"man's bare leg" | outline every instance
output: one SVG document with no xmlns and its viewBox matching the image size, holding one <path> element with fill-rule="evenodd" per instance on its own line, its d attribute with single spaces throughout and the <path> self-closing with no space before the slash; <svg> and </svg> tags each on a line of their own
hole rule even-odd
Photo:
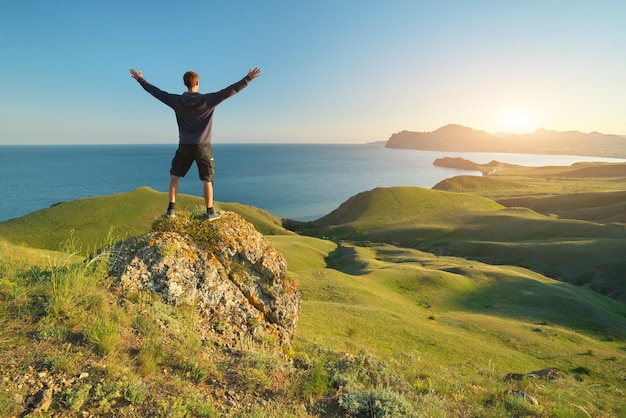
<svg viewBox="0 0 626 418">
<path fill-rule="evenodd" d="M 203 181 L 204 189 L 204 194 L 205 202 L 207 210 L 207 220 L 213 220 L 217 219 L 221 216 L 219 212 L 215 212 L 213 208 L 213 183 L 208 181 Z"/>
<path fill-rule="evenodd" d="M 172 175 L 171 177 L 170 175 L 169 190 L 169 202 L 171 203 L 175 203 L 178 191 L 180 177 Z"/>
<path fill-rule="evenodd" d="M 175 205 L 178 189 L 180 177 L 171 175 L 169 185 L 169 204 L 168 209 L 166 215 L 168 217 L 175 217 Z"/>
<path fill-rule="evenodd" d="M 212 182 L 207 181 L 203 181 L 204 191 L 204 197 L 207 210 L 208 208 L 212 208 L 213 204 L 213 186 Z"/>
</svg>

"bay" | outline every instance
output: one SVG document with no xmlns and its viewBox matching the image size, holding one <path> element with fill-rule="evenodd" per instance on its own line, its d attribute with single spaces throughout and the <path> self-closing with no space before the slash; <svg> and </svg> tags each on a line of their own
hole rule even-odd
<svg viewBox="0 0 626 418">
<path fill-rule="evenodd" d="M 624 161 L 610 158 L 552 155 L 448 152 L 392 149 L 385 148 L 383 143 L 361 144 L 224 144 L 216 143 L 214 149 L 217 170 L 215 180 L 215 200 L 219 202 L 235 202 L 255 206 L 268 211 L 276 216 L 300 220 L 316 219 L 330 212 L 353 195 L 379 187 L 414 186 L 429 188 L 449 177 L 481 173 L 434 166 L 434 159 L 445 157 L 460 157 L 479 163 L 485 163 L 492 160 L 529 166 L 566 165 L 581 161 Z M 61 202 L 130 191 L 142 186 L 165 192 L 169 181 L 169 166 L 177 145 L 154 145 L 4 146 L 0 148 L 0 221 L 16 218 Z M 179 193 L 202 196 L 202 188 L 194 165 L 180 184 Z"/>
</svg>

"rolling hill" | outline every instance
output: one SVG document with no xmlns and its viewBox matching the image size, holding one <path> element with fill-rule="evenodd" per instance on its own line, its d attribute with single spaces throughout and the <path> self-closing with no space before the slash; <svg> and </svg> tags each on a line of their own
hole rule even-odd
<svg viewBox="0 0 626 418">
<path fill-rule="evenodd" d="M 0 409 L 17 411 L 16 402 L 28 400 L 15 383 L 25 375 L 70 373 L 66 390 L 55 395 L 51 409 L 71 413 L 81 410 L 95 415 L 117 410 L 118 416 L 137 416 L 138 410 L 159 414 L 210 416 L 381 416 L 394 413 L 404 416 L 460 416 L 613 417 L 624 416 L 626 305 L 581 286 L 574 286 L 539 272 L 541 266 L 564 272 L 612 260 L 623 272 L 623 227 L 551 217 L 523 208 L 508 208 L 485 197 L 417 188 L 380 188 L 354 196 L 327 216 L 309 224 L 283 220 L 245 205 L 219 203 L 219 207 L 237 212 L 254 224 L 285 257 L 302 295 L 302 310 L 291 351 L 281 358 L 271 353 L 271 346 L 258 350 L 242 340 L 222 352 L 215 342 L 194 338 L 193 312 L 188 306 L 166 307 L 149 294 L 114 294 L 93 259 L 80 267 L 67 266 L 67 250 L 82 259 L 73 249 L 99 247 L 121 235 L 143 234 L 161 214 L 164 195 L 144 187 L 129 193 L 68 202 L 0 225 L 0 354 L 0 369 L 19 397 L 0 394 Z M 76 310 L 85 305 L 93 315 L 103 311 L 123 337 L 116 352 L 104 354 L 79 332 L 61 332 L 69 317 L 53 315 L 52 303 L 60 293 L 67 298 L 76 292 Z M 202 199 L 181 195 L 181 211 L 193 212 Z M 227 413 L 229 403 L 247 408 L 240 415 Z M 152 345 L 137 345 L 137 337 L 153 334 Z M 157 369 L 147 371 L 146 353 L 152 353 Z M 156 330 L 145 321 L 152 317 L 158 318 Z M 75 286 L 59 287 L 66 276 Z M 236 394 L 245 393 L 246 405 Z M 70 239 L 72 246 L 57 245 Z"/>
<path fill-rule="evenodd" d="M 89 246 L 82 249 L 83 254 L 107 243 L 111 236 L 119 238 L 136 236 L 150 229 L 152 221 L 163 214 L 167 193 L 158 192 L 148 187 L 142 187 L 130 192 L 66 202 L 25 216 L 0 223 L 0 236 L 15 243 L 48 250 L 58 250 L 62 244 L 71 239 Z M 265 234 L 280 233 L 288 233 L 281 225 L 281 220 L 260 209 L 236 203 L 218 203 L 216 207 L 237 212 L 254 225 L 258 231 Z M 202 209 L 204 203 L 202 198 L 182 194 L 176 203 L 181 211 L 190 213 Z M 102 236 L 102 230 L 107 230 L 109 236 Z"/>
<path fill-rule="evenodd" d="M 382 242 L 448 256 L 457 256 L 489 263 L 521 266 L 562 281 L 588 287 L 626 303 L 626 284 L 623 279 L 623 273 L 626 269 L 626 261 L 620 254 L 626 253 L 626 231 L 622 225 L 603 224 L 575 219 L 563 219 L 538 213 L 526 208 L 507 208 L 489 199 L 472 194 L 448 192 L 408 187 L 377 189 L 354 196 L 328 215 L 313 222 L 287 225 L 299 233 L 320 237 L 361 242 Z"/>
</svg>

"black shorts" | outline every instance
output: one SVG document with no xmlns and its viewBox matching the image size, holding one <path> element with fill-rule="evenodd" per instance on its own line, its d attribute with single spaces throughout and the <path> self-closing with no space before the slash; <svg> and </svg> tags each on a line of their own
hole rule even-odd
<svg viewBox="0 0 626 418">
<path fill-rule="evenodd" d="M 197 144 L 192 145 L 180 144 L 172 161 L 170 175 L 181 177 L 185 176 L 195 160 L 198 170 L 199 178 L 203 181 L 212 182 L 215 174 L 215 167 L 211 144 Z"/>
</svg>

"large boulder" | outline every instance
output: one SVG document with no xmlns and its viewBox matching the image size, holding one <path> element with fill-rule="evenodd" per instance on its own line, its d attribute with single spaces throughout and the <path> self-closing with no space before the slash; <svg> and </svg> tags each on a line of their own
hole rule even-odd
<svg viewBox="0 0 626 418">
<path fill-rule="evenodd" d="M 249 223 L 235 213 L 223 212 L 219 220 L 212 222 L 190 217 L 161 218 L 154 222 L 152 233 L 125 241 L 115 246 L 112 251 L 109 271 L 115 282 L 126 292 L 142 290 L 154 291 L 165 301 L 173 305 L 186 304 L 196 306 L 203 318 L 208 330 L 221 335 L 223 341 L 235 341 L 247 336 L 253 341 L 265 343 L 274 341 L 284 347 L 290 345 L 300 311 L 301 299 L 294 279 L 289 275 L 285 258 L 268 244 L 266 239 Z"/>
</svg>

